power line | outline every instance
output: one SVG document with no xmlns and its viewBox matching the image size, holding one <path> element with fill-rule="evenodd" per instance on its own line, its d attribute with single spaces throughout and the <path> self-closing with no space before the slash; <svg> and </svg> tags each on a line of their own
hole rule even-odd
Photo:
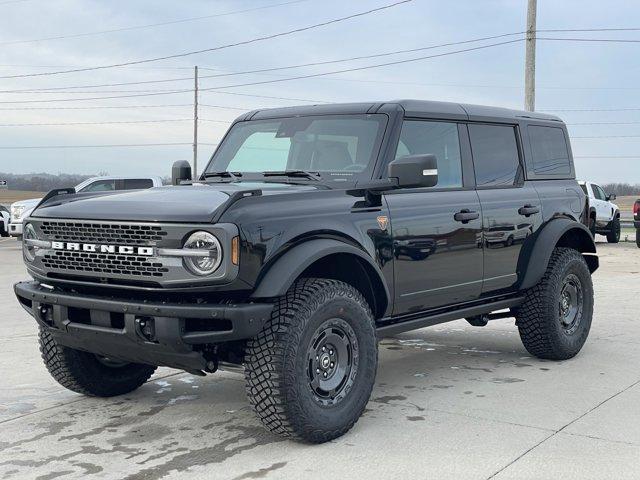
<svg viewBox="0 0 640 480">
<path fill-rule="evenodd" d="M 633 122 L 586 122 L 568 123 L 564 123 L 568 126 L 578 126 L 599 125 L 635 125 L 640 124 L 640 122 L 636 121 L 631 121 Z"/>
<path fill-rule="evenodd" d="M 152 108 L 179 107 L 191 107 L 193 104 L 163 104 L 161 105 L 127 105 L 105 106 L 62 107 L 58 106 L 50 107 L 0 107 L 0 111 L 12 111 L 35 110 L 82 110 L 105 109 L 129 109 Z"/>
<path fill-rule="evenodd" d="M 189 142 L 175 142 L 173 143 L 156 143 L 134 144 L 113 144 L 91 145 L 50 145 L 28 146 L 0 146 L 0 149 L 6 150 L 29 149 L 65 149 L 88 148 L 112 148 L 135 147 L 166 146 L 178 146 L 193 145 Z M 200 143 L 200 145 L 211 146 L 216 146 L 218 143 Z"/>
<path fill-rule="evenodd" d="M 164 60 L 179 58 L 209 52 L 222 50 L 228 48 L 250 44 L 262 41 L 290 35 L 330 25 L 385 10 L 394 7 L 414 1 L 412 0 L 400 0 L 396 2 L 372 9 L 318 23 L 286 31 L 260 37 L 210 48 L 157 57 L 108 65 L 89 67 L 77 69 L 62 70 L 58 71 L 2 76 L 0 78 L 19 78 L 45 76 L 72 73 L 105 69 L 141 64 Z"/>
<path fill-rule="evenodd" d="M 160 123 L 191 121 L 194 119 L 188 118 L 183 118 L 179 119 L 169 119 L 147 120 L 116 121 L 83 122 L 71 122 L 57 123 L 53 122 L 41 123 L 24 123 L 0 124 L 0 127 L 16 127 L 39 126 L 66 126 L 89 125 L 100 125 L 123 124 L 159 123 Z"/>
<path fill-rule="evenodd" d="M 595 108 L 590 108 L 586 109 L 540 109 L 536 111 L 543 112 L 609 112 L 630 111 L 640 111 L 640 108 L 601 108 L 603 109 Z"/>
<path fill-rule="evenodd" d="M 25 40 L 20 40 L 4 42 L 0 43 L 0 46 L 21 44 L 63 39 L 75 38 L 99 35 L 127 31 L 157 27 L 206 19 L 214 18 L 267 9 L 294 4 L 305 2 L 310 0 L 295 0 L 286 2 L 240 10 L 209 15 L 188 18 L 158 23 L 118 28 L 106 30 L 73 34 L 56 36 Z M 29 1 L 27 0 L 12 0 L 15 1 Z M 4 2 L 7 3 L 14 3 L 12 2 Z"/>
<path fill-rule="evenodd" d="M 200 75 L 199 79 L 210 78 L 215 78 L 277 71 L 346 62 L 351 61 L 383 57 L 452 46 L 479 42 L 523 34 L 525 32 L 515 32 L 475 38 L 462 41 L 451 42 L 427 46 L 368 55 L 364 55 L 332 60 L 304 63 L 284 66 L 225 73 L 210 75 Z M 179 78 L 174 78 L 155 80 L 86 85 L 76 85 L 56 87 L 29 89 L 7 90 L 0 91 L 0 93 L 30 93 L 40 91 L 49 91 L 88 88 L 96 88 L 135 85 L 184 81 L 192 81 L 193 77 L 181 77 Z M 198 67 L 203 70 L 214 70 L 206 67 Z"/>
<path fill-rule="evenodd" d="M 601 39 L 579 38 L 562 38 L 540 37 L 536 37 L 537 40 L 558 41 L 584 42 L 617 43 L 640 43 L 640 40 L 636 39 Z"/>
<path fill-rule="evenodd" d="M 222 89 L 259 85 L 326 76 L 330 75 L 364 70 L 414 62 L 428 59 L 441 57 L 489 48 L 523 41 L 523 39 L 518 39 L 501 42 L 437 54 L 409 59 L 351 68 L 326 72 L 289 77 L 253 82 L 204 88 L 199 89 L 202 92 L 208 92 L 215 91 L 223 94 L 237 94 L 232 92 L 219 91 Z M 62 102 L 126 98 L 163 95 L 190 92 L 193 90 L 176 90 L 164 92 L 127 95 L 64 99 L 33 100 L 15 101 L 2 101 L 3 104 L 28 103 Z M 258 95 L 241 94 L 236 95 L 262 97 Z M 273 97 L 261 96 L 265 98 L 283 98 L 281 97 Z M 311 101 L 301 99 L 299 101 Z"/>
</svg>

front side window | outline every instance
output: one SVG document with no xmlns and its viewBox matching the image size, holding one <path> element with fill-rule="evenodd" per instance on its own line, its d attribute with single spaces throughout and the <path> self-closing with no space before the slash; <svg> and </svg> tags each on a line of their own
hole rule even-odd
<svg viewBox="0 0 640 480">
<path fill-rule="evenodd" d="M 371 115 L 340 115 L 312 116 L 242 122 L 235 124 L 213 157 L 205 172 L 254 172 L 258 173 L 291 170 L 302 170 L 321 173 L 324 178 L 330 180 L 354 180 L 362 176 L 373 168 L 387 119 L 386 115 L 373 114 Z"/>
<path fill-rule="evenodd" d="M 110 191 L 115 190 L 115 180 L 103 180 L 101 181 L 97 181 L 90 184 L 81 190 L 83 192 L 93 192 Z"/>
<path fill-rule="evenodd" d="M 566 140 L 562 129 L 554 127 L 535 126 L 531 125 L 528 129 L 529 136 L 532 154 L 533 168 L 534 173 L 540 175 L 567 175 L 571 173 L 571 168 Z"/>
<path fill-rule="evenodd" d="M 437 157 L 438 177 L 438 184 L 431 188 L 458 188 L 463 186 L 460 147 L 457 123 L 430 121 L 407 120 L 403 124 L 400 138 L 395 158 L 409 155 L 432 154 Z"/>
<path fill-rule="evenodd" d="M 601 200 L 606 200 L 606 195 L 604 191 L 600 186 L 592 184 L 592 188 L 594 193 L 595 198 Z"/>
<path fill-rule="evenodd" d="M 501 187 L 514 185 L 520 171 L 519 155 L 515 132 L 515 128 L 511 126 L 470 124 L 469 130 L 477 187 Z"/>
</svg>

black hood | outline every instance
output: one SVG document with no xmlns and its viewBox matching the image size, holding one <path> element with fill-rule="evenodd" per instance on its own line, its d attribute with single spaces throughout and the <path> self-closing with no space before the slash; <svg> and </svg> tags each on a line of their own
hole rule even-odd
<svg viewBox="0 0 640 480">
<path fill-rule="evenodd" d="M 158 187 L 149 189 L 87 196 L 80 194 L 54 197 L 32 213 L 32 217 L 41 218 L 102 220 L 165 222 L 196 223 L 209 223 L 234 200 L 234 193 L 257 191 L 263 195 L 282 194 L 317 190 L 316 186 L 299 184 L 239 182 L 237 183 L 219 183 Z"/>
</svg>

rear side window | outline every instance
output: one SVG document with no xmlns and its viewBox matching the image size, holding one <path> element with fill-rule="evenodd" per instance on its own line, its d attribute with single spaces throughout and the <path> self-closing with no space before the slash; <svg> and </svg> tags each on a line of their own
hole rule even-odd
<svg viewBox="0 0 640 480">
<path fill-rule="evenodd" d="M 536 126 L 530 125 L 528 129 L 532 153 L 533 169 L 534 173 L 538 175 L 569 175 L 571 172 L 571 168 L 566 140 L 562 129 L 553 127 Z"/>
<path fill-rule="evenodd" d="M 153 181 L 150 179 L 124 179 L 124 183 L 123 188 L 124 190 L 139 189 L 145 189 L 153 187 Z"/>
<path fill-rule="evenodd" d="M 91 192 L 110 191 L 115 190 L 115 180 L 102 180 L 91 183 L 82 189 L 83 192 Z"/>
<path fill-rule="evenodd" d="M 515 128 L 511 126 L 493 125 L 469 124 L 469 130 L 477 187 L 501 187 L 514 185 L 520 171 L 519 155 L 515 132 Z"/>
</svg>

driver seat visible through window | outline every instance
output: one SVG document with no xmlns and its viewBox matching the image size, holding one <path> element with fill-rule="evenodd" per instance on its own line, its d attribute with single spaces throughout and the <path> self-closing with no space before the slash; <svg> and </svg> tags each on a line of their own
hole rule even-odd
<svg viewBox="0 0 640 480">
<path fill-rule="evenodd" d="M 312 147 L 309 170 L 313 171 L 318 170 L 345 170 L 353 164 L 353 160 L 349 152 L 347 143 L 338 141 L 319 140 L 310 144 Z"/>
</svg>

